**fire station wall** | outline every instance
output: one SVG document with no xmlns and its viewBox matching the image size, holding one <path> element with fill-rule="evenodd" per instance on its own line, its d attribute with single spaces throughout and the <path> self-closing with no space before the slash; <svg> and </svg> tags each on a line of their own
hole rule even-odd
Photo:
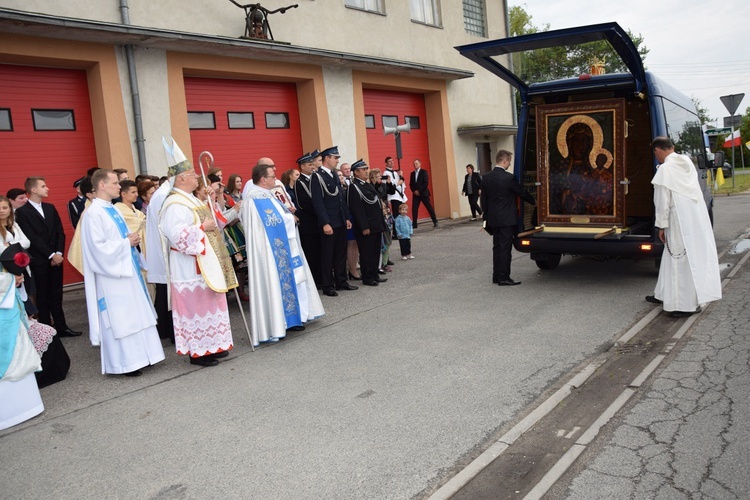
<svg viewBox="0 0 750 500">
<path fill-rule="evenodd" d="M 298 104 L 301 118 L 301 129 L 302 145 L 305 150 L 311 150 L 325 144 L 332 144 L 323 74 L 321 67 L 211 56 L 208 55 L 168 52 L 166 66 L 170 116 L 172 136 L 184 152 L 192 150 L 187 114 L 184 81 L 185 76 L 260 80 L 265 81 L 293 82 L 297 84 Z"/>
<path fill-rule="evenodd" d="M 23 65 L 56 67 L 86 70 L 88 83 L 97 160 L 99 166 L 112 168 L 116 165 L 134 172 L 133 157 L 131 150 L 116 54 L 112 46 L 91 43 L 56 40 L 52 44 L 48 39 L 19 35 L 0 33 L 0 62 Z"/>
<path fill-rule="evenodd" d="M 451 130 L 451 123 L 445 82 L 441 81 L 355 71 L 352 74 L 352 85 L 354 92 L 354 112 L 357 148 L 361 156 L 371 161 L 375 161 L 374 166 L 380 166 L 380 159 L 369 158 L 365 125 L 363 89 L 367 88 L 405 92 L 418 92 L 424 95 L 431 167 L 431 179 L 433 190 L 433 203 L 438 217 L 453 217 L 458 211 L 460 190 L 456 183 L 453 141 Z"/>
</svg>

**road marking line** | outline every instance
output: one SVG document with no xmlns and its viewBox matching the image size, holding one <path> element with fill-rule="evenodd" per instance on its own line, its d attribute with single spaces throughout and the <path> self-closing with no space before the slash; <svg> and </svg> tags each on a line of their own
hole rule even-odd
<svg viewBox="0 0 750 500">
<path fill-rule="evenodd" d="M 563 437 L 565 434 L 565 430 L 563 429 L 559 429 L 557 433 L 557 437 Z"/>
<path fill-rule="evenodd" d="M 698 318 L 703 312 L 694 314 L 688 318 L 672 337 L 674 339 L 681 339 L 684 335 L 692 326 L 696 322 Z"/>
<path fill-rule="evenodd" d="M 750 257 L 750 252 L 748 252 L 729 273 L 728 272 L 727 278 L 732 279 L 739 271 L 739 270 L 745 263 Z"/>
<path fill-rule="evenodd" d="M 622 336 L 616 341 L 621 344 L 625 344 L 641 331 L 661 313 L 662 309 L 661 307 L 656 307 L 644 317 Z"/>
<path fill-rule="evenodd" d="M 624 390 L 621 394 L 594 422 L 576 442 L 576 444 L 587 445 L 591 443 L 598 433 L 601 428 L 615 415 L 636 391 L 629 388 Z"/>
<path fill-rule="evenodd" d="M 581 427 L 579 426 L 574 426 L 574 427 L 566 436 L 565 434 L 565 439 L 569 439 L 581 429 Z"/>
<path fill-rule="evenodd" d="M 666 357 L 666 355 L 659 354 L 655 357 L 641 372 L 629 385 L 629 387 L 640 387 Z"/>
<path fill-rule="evenodd" d="M 555 483 L 575 461 L 586 448 L 582 445 L 574 444 L 555 464 L 545 475 L 524 498 L 524 500 L 540 500 Z"/>
<path fill-rule="evenodd" d="M 468 465 L 430 496 L 428 500 L 446 500 L 455 494 L 477 475 L 502 453 L 516 440 L 550 412 L 566 397 L 576 388 L 580 387 L 606 360 L 602 359 L 586 366 L 574 377 L 500 438 Z"/>
</svg>

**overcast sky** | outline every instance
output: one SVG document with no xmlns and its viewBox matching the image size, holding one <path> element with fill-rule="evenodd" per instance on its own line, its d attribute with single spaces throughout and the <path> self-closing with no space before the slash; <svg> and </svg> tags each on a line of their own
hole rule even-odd
<svg viewBox="0 0 750 500">
<path fill-rule="evenodd" d="M 730 116 L 718 97 L 725 95 L 746 93 L 736 113 L 743 114 L 750 104 L 750 0 L 723 0 L 719 1 L 699 0 L 578 0 L 571 2 L 556 0 L 509 0 L 509 6 L 521 6 L 532 18 L 532 23 L 539 28 L 548 23 L 551 30 L 607 22 L 616 22 L 625 29 L 644 37 L 643 44 L 650 50 L 645 59 L 647 69 L 688 95 L 698 98 L 709 113 L 723 127 L 723 117 Z"/>
</svg>

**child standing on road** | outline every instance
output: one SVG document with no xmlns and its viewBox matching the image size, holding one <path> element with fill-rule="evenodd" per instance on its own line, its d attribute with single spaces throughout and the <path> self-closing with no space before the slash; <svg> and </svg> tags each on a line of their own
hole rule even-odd
<svg viewBox="0 0 750 500">
<path fill-rule="evenodd" d="M 395 226 L 396 232 L 399 242 L 402 260 L 415 259 L 411 252 L 411 237 L 413 233 L 413 226 L 412 221 L 408 216 L 408 205 L 404 203 L 399 206 L 399 214 L 395 221 Z"/>
</svg>

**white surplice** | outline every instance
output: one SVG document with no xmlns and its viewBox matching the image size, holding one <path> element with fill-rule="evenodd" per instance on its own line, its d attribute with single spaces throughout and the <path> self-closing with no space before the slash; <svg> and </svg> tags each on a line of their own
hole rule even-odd
<svg viewBox="0 0 750 500">
<path fill-rule="evenodd" d="M 122 235 L 107 209 L 111 209 L 119 214 L 109 202 L 96 198 L 86 210 L 86 216 L 80 220 L 86 301 L 88 312 L 90 341 L 95 346 L 101 346 L 102 373 L 117 374 L 127 373 L 163 360 L 165 356 L 156 328 L 156 315 L 140 274 L 140 268 L 136 269 L 129 240 Z"/>
<path fill-rule="evenodd" d="M 168 266 L 176 352 L 180 354 L 198 357 L 233 349 L 233 344 L 226 295 L 211 288 L 205 278 L 217 283 L 224 281 L 216 254 L 212 251 L 206 235 L 200 228 L 201 224 L 196 210 L 206 208 L 204 204 L 191 194 L 175 188 L 162 207 L 160 218 L 160 230 L 169 243 Z M 204 275 L 211 272 L 213 276 Z"/>
<path fill-rule="evenodd" d="M 149 203 L 146 215 L 146 229 L 145 227 L 146 240 L 147 278 L 149 283 L 160 284 L 168 284 L 167 271 L 167 259 L 162 245 L 163 237 L 159 230 L 160 218 L 160 213 L 164 202 L 172 188 L 169 182 L 164 182 L 153 194 Z"/>
<path fill-rule="evenodd" d="M 655 226 L 665 229 L 666 242 L 654 295 L 663 302 L 664 311 L 696 312 L 699 305 L 721 299 L 722 295 L 720 274 L 716 246 L 712 228 L 694 165 L 688 157 L 674 153 L 667 156 L 654 177 Z"/>
<path fill-rule="evenodd" d="M 295 286 L 300 318 L 302 323 L 318 318 L 325 313 L 312 275 L 302 249 L 294 217 L 278 200 L 271 191 L 256 186 L 249 182 L 244 189 L 240 219 L 246 230 L 246 239 L 248 262 L 249 302 L 252 339 L 254 346 L 273 338 L 285 337 L 287 328 L 298 325 L 287 325 L 285 313 L 285 303 L 282 297 L 282 287 L 277 264 L 272 247 L 266 232 L 266 224 L 279 223 L 278 216 L 283 220 L 284 231 L 279 233 L 286 236 L 286 240 L 278 243 L 288 245 L 291 259 L 300 258 L 302 265 L 294 270 L 291 286 Z M 256 208 L 255 199 L 263 199 L 270 200 L 276 210 L 271 214 L 260 214 Z M 286 290 L 288 300 L 290 290 Z"/>
<path fill-rule="evenodd" d="M 0 353 L 0 357 L 11 355 L 10 364 L 6 367 L 0 367 L 0 430 L 14 426 L 41 413 L 44 409 L 34 373 L 41 370 L 41 359 L 34 346 L 22 319 L 25 315 L 25 310 L 15 287 L 15 276 L 9 273 L 0 271 L 0 309 L 2 309 L 3 328 L 0 332 L 0 337 L 10 336 L 15 337 L 11 352 Z M 0 342 L 0 347 L 9 345 L 6 338 Z"/>
</svg>

